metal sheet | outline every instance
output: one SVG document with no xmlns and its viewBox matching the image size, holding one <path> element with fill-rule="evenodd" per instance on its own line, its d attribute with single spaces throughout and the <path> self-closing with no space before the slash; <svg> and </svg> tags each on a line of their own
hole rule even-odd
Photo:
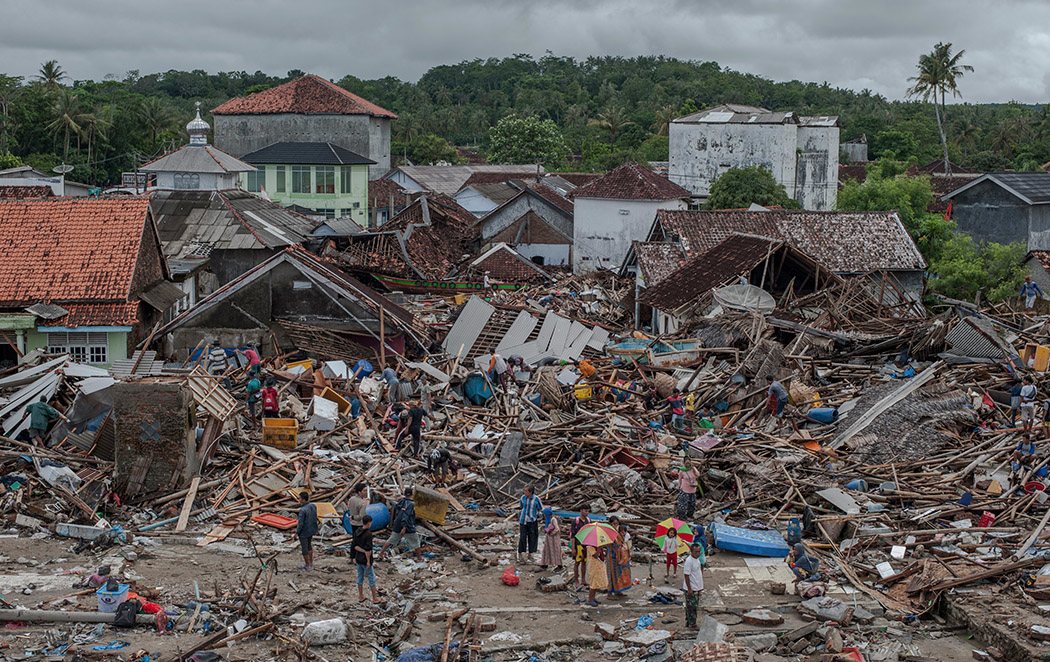
<svg viewBox="0 0 1050 662">
<path fill-rule="evenodd" d="M 520 311 L 509 329 L 497 346 L 496 349 L 502 353 L 505 348 L 512 347 L 525 343 L 532 332 L 538 323 L 538 320 L 532 315 L 525 311 Z"/>
<path fill-rule="evenodd" d="M 570 320 L 563 318 L 559 316 L 555 316 L 555 327 L 550 342 L 547 347 L 548 353 L 558 356 L 560 356 L 564 353 L 567 342 L 571 324 Z"/>
<path fill-rule="evenodd" d="M 453 355 L 468 356 L 475 343 L 494 312 L 495 308 L 483 300 L 472 295 L 465 305 L 446 337 L 443 346 L 447 353 Z"/>
<path fill-rule="evenodd" d="M 587 347 L 600 351 L 603 350 L 609 339 L 609 332 L 605 329 L 601 327 L 594 327 L 591 337 L 587 343 Z"/>
<path fill-rule="evenodd" d="M 549 311 L 544 318 L 537 337 L 535 340 L 540 351 L 545 351 L 550 342 L 551 337 L 554 331 L 556 325 L 557 315 Z"/>
</svg>

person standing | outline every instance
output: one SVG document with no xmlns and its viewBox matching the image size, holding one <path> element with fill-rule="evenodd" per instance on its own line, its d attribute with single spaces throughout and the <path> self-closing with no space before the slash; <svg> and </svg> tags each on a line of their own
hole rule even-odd
<svg viewBox="0 0 1050 662">
<path fill-rule="evenodd" d="M 252 375 L 248 381 L 245 388 L 246 392 L 246 399 L 247 405 L 253 426 L 257 424 L 257 411 L 262 385 L 257 375 Z"/>
<path fill-rule="evenodd" d="M 596 607 L 600 604 L 596 598 L 597 592 L 607 590 L 609 586 L 608 576 L 605 559 L 607 554 L 604 549 L 592 546 L 586 546 L 586 577 L 589 590 L 587 605 Z"/>
<path fill-rule="evenodd" d="M 1010 427 L 1014 427 L 1016 425 L 1017 417 L 1020 411 L 1021 394 L 1022 384 L 1021 380 L 1015 380 L 1010 390 L 1010 412 L 1011 416 L 1010 423 Z"/>
<path fill-rule="evenodd" d="M 670 582 L 670 571 L 673 566 L 675 579 L 677 578 L 678 566 L 678 552 L 679 540 L 677 536 L 677 530 L 673 528 L 669 528 L 665 537 L 662 549 L 665 555 L 665 583 Z"/>
<path fill-rule="evenodd" d="M 685 593 L 685 622 L 686 628 L 697 629 L 697 618 L 701 594 L 704 587 L 702 571 L 704 560 L 703 548 L 700 544 L 695 542 L 690 545 L 690 552 L 683 566 L 683 589 Z"/>
<path fill-rule="evenodd" d="M 374 569 L 373 548 L 373 534 L 370 529 L 372 518 L 366 514 L 363 519 L 361 527 L 354 527 L 353 546 L 354 558 L 357 569 L 357 583 L 360 602 L 364 602 L 365 598 L 363 585 L 366 578 L 369 584 L 372 602 L 379 603 L 379 597 Z"/>
<path fill-rule="evenodd" d="M 577 584 L 582 580 L 586 578 L 586 553 L 585 546 L 577 540 L 576 536 L 582 528 L 590 522 L 589 517 L 589 505 L 585 504 L 580 505 L 579 514 L 573 521 L 570 527 L 570 547 L 574 563 L 573 584 Z"/>
<path fill-rule="evenodd" d="M 280 416 L 279 409 L 279 404 L 280 400 L 278 392 L 274 385 L 275 381 L 271 378 L 266 379 L 266 385 L 261 392 L 262 408 L 264 418 L 276 418 Z"/>
<path fill-rule="evenodd" d="M 411 452 L 412 456 L 419 457 L 422 451 L 422 441 L 421 437 L 424 418 L 427 414 L 426 410 L 422 408 L 418 400 L 413 400 L 411 404 L 411 408 L 404 414 L 399 422 L 399 428 L 403 423 L 412 441 Z M 398 436 L 397 448 L 400 450 L 404 429 Z"/>
<path fill-rule="evenodd" d="M 390 537 L 384 544 L 380 551 L 381 557 L 389 547 L 396 551 L 403 542 L 409 553 L 415 552 L 417 556 L 420 545 L 419 535 L 416 531 L 416 517 L 413 498 L 414 492 L 413 488 L 408 487 L 401 498 L 395 504 L 393 510 L 393 519 L 391 527 L 392 532 Z"/>
<path fill-rule="evenodd" d="M 679 432 L 684 432 L 685 414 L 685 403 L 680 389 L 675 388 L 671 396 L 666 399 L 671 412 L 671 422 L 674 429 Z"/>
<path fill-rule="evenodd" d="M 211 345 L 207 353 L 206 366 L 208 373 L 214 375 L 220 375 L 224 373 L 228 367 L 228 359 L 225 351 L 220 345 L 218 341 L 214 341 Z"/>
<path fill-rule="evenodd" d="M 68 423 L 69 419 L 63 414 L 48 404 L 46 396 L 41 395 L 38 401 L 27 406 L 26 409 L 30 416 L 29 434 L 35 443 L 42 445 L 46 437 L 48 429 L 52 421 L 60 419 Z"/>
<path fill-rule="evenodd" d="M 1020 406 L 1022 424 L 1023 428 L 1026 433 L 1031 432 L 1034 423 L 1035 411 L 1035 407 L 1038 394 L 1038 389 L 1035 385 L 1032 377 L 1026 376 L 1020 392 L 1021 401 Z"/>
<path fill-rule="evenodd" d="M 553 513 L 552 507 L 545 507 L 542 512 L 544 519 L 544 533 L 545 533 L 543 550 L 541 560 L 541 568 L 546 569 L 552 566 L 556 571 L 561 570 L 563 563 L 563 554 L 560 539 L 560 527 L 558 519 Z"/>
<path fill-rule="evenodd" d="M 386 396 L 388 401 L 391 405 L 397 403 L 400 397 L 400 381 L 392 361 L 383 369 L 381 376 L 386 386 Z"/>
<path fill-rule="evenodd" d="M 522 562 L 522 555 L 526 553 L 525 562 L 530 562 L 538 547 L 539 518 L 543 509 L 542 503 L 539 497 L 535 495 L 533 486 L 529 485 L 524 488 L 524 492 L 520 500 L 518 559 L 518 563 Z"/>
<path fill-rule="evenodd" d="M 778 419 L 783 416 L 784 409 L 789 400 L 789 396 L 787 391 L 783 385 L 771 375 L 767 377 L 768 386 L 767 391 L 767 407 L 771 415 Z"/>
<path fill-rule="evenodd" d="M 691 465 L 689 458 L 685 457 L 683 461 L 683 466 L 679 468 L 677 475 L 679 492 L 676 503 L 676 514 L 678 519 L 688 521 L 692 519 L 695 513 L 697 502 L 696 495 L 699 477 L 699 471 Z"/>
<path fill-rule="evenodd" d="M 362 525 L 366 516 L 366 509 L 369 504 L 367 496 L 367 484 L 364 482 L 359 482 L 354 486 L 352 495 L 348 502 L 347 510 L 349 514 L 349 520 L 353 531 L 356 532 Z"/>
<path fill-rule="evenodd" d="M 319 531 L 319 523 L 316 505 L 309 501 L 310 495 L 306 490 L 301 490 L 299 496 L 300 508 L 298 512 L 296 531 L 304 561 L 303 570 L 308 572 L 313 570 L 313 556 L 312 539 Z"/>
<path fill-rule="evenodd" d="M 609 522 L 617 532 L 617 538 L 606 549 L 606 560 L 609 577 L 609 597 L 621 597 L 634 585 L 631 570 L 631 556 L 630 537 L 619 518 L 610 516 Z"/>
<path fill-rule="evenodd" d="M 1021 285 L 1019 294 L 1025 299 L 1025 309 L 1033 309 L 1037 296 L 1044 296 L 1038 284 L 1033 281 L 1031 276 L 1027 275 Z"/>
<path fill-rule="evenodd" d="M 490 382 L 494 387 L 498 387 L 505 390 L 507 381 L 509 376 L 509 369 L 506 360 L 494 350 L 490 355 L 489 362 L 488 373 Z"/>
</svg>

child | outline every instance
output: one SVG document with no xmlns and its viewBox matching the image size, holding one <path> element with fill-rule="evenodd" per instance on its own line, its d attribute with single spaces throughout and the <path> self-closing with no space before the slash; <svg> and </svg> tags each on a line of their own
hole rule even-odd
<svg viewBox="0 0 1050 662">
<path fill-rule="evenodd" d="M 665 554 L 665 583 L 669 583 L 669 576 L 672 565 L 674 569 L 674 577 L 677 578 L 678 564 L 678 547 L 679 541 L 676 529 L 670 528 L 666 534 L 663 546 L 663 550 Z"/>
</svg>

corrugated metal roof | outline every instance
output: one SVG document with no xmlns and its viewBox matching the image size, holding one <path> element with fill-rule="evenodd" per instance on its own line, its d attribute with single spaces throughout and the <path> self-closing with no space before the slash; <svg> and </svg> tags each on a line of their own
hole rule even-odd
<svg viewBox="0 0 1050 662">
<path fill-rule="evenodd" d="M 471 296 L 464 306 L 452 327 L 447 334 L 443 344 L 445 351 L 449 354 L 463 358 L 469 355 L 471 350 L 495 311 L 494 307 L 476 296 Z"/>
<path fill-rule="evenodd" d="M 181 172 L 222 174 L 255 171 L 256 168 L 210 145 L 187 145 L 171 153 L 140 167 L 139 170 L 147 172 Z"/>
</svg>

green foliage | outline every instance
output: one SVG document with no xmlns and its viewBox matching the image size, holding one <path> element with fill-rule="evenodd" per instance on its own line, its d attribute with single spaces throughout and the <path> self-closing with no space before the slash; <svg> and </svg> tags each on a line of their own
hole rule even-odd
<svg viewBox="0 0 1050 662">
<path fill-rule="evenodd" d="M 500 120 L 489 132 L 489 160 L 495 163 L 516 164 L 542 163 L 549 168 L 555 168 L 562 164 L 568 152 L 564 138 L 556 123 L 549 119 L 542 120 L 535 116 L 524 117 L 516 115 L 508 115 Z"/>
<path fill-rule="evenodd" d="M 0 170 L 17 167 L 23 165 L 20 159 L 12 154 L 7 152 L 0 152 Z"/>
<path fill-rule="evenodd" d="M 1001 301 L 1015 294 L 1026 273 L 1023 261 L 1027 248 L 1023 241 L 1005 245 L 996 243 L 978 244 L 965 234 L 954 234 L 944 246 L 942 253 L 930 266 L 931 277 L 930 284 L 933 290 L 949 297 L 968 301 L 973 300 L 980 291 L 986 299 L 993 302 Z"/>
<path fill-rule="evenodd" d="M 746 168 L 730 168 L 712 184 L 706 204 L 707 209 L 729 209 L 746 208 L 752 204 L 798 208 L 797 202 L 788 196 L 783 186 L 777 183 L 770 172 L 763 168 L 755 166 Z"/>
<path fill-rule="evenodd" d="M 896 211 L 903 225 L 928 263 L 932 262 L 940 257 L 946 243 L 951 239 L 954 228 L 952 223 L 945 221 L 939 214 L 931 214 L 927 210 L 933 199 L 928 178 L 897 176 L 886 178 L 870 176 L 864 183 L 848 182 L 838 194 L 838 209 L 842 211 Z M 895 169 L 900 166 L 891 163 L 885 167 Z"/>
<path fill-rule="evenodd" d="M 406 144 L 393 143 L 392 152 L 396 155 L 401 155 L 410 162 L 417 165 L 432 165 L 442 162 L 450 164 L 455 164 L 461 161 L 454 146 L 442 137 L 432 133 L 427 133 Z"/>
</svg>

